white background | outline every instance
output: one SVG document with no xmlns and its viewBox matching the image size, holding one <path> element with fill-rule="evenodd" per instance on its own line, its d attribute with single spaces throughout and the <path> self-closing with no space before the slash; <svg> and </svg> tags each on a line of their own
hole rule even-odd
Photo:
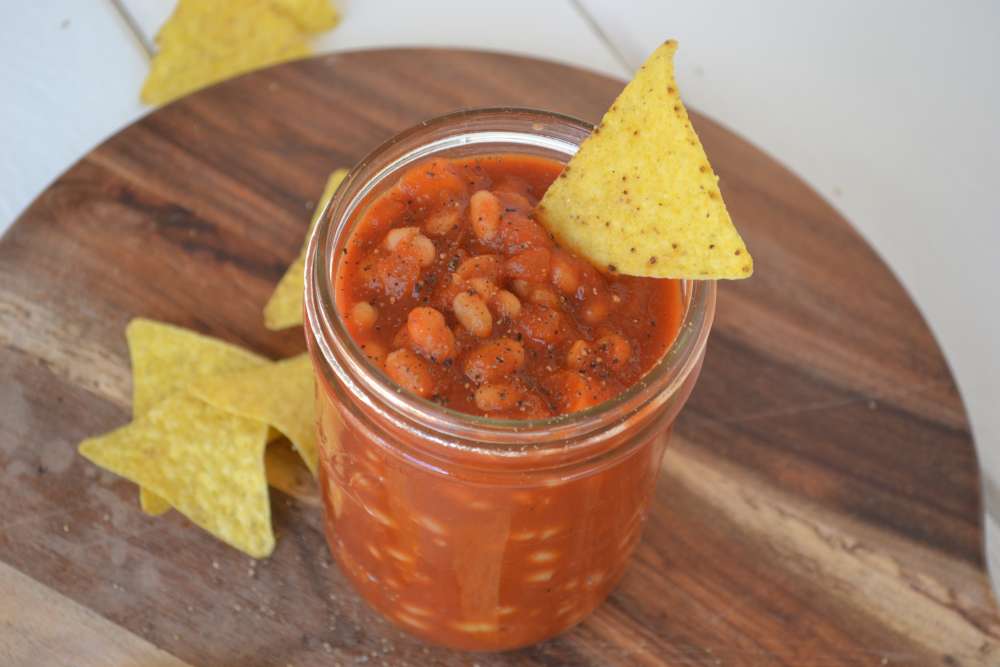
<svg viewBox="0 0 1000 667">
<path fill-rule="evenodd" d="M 993 196 L 1000 186 L 1000 2 L 957 2 L 770 0 L 757 2 L 581 0 L 632 69 L 666 37 L 679 38 L 678 77 L 688 104 L 722 122 L 781 160 L 830 200 L 871 242 L 909 290 L 937 336 L 960 383 L 985 473 L 1000 480 L 1000 309 L 996 257 L 1000 256 L 1000 222 Z M 137 101 L 147 66 L 145 54 L 107 0 L 4 0 L 0 12 L 0 233 L 63 170 L 105 137 L 150 110 Z M 577 64 L 619 77 L 630 74 L 566 0 L 505 0 L 499 3 L 468 0 L 340 0 L 344 23 L 315 42 L 318 51 L 405 45 L 457 46 L 524 53 Z M 128 5 L 150 39 L 172 8 L 171 0 L 127 0 Z M 1000 533 L 991 519 L 989 542 L 994 572 L 1000 572 Z M 1000 518 L 1000 506 L 987 511 Z"/>
</svg>

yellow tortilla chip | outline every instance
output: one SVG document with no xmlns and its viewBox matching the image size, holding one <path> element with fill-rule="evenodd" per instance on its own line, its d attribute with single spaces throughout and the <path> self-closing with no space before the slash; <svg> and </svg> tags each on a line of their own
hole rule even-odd
<svg viewBox="0 0 1000 667">
<path fill-rule="evenodd" d="M 187 390 L 194 396 L 219 409 L 273 426 L 289 439 L 313 475 L 317 472 L 318 457 L 316 439 L 314 375 L 308 355 L 302 354 L 289 359 L 231 374 L 206 378 L 190 385 Z"/>
<path fill-rule="evenodd" d="M 265 452 L 265 464 L 268 483 L 272 487 L 281 491 L 300 502 L 314 506 L 321 505 L 318 488 L 315 480 L 300 456 L 293 448 L 287 440 L 281 440 L 269 445 Z"/>
<path fill-rule="evenodd" d="M 266 425 L 218 409 L 186 394 L 177 394 L 152 407 L 144 417 L 108 434 L 83 441 L 79 448 L 81 454 L 96 464 L 153 491 L 198 525 L 225 542 L 254 557 L 265 557 L 271 553 L 275 541 L 271 526 L 269 498 L 264 465 L 264 449 L 266 445 Z"/>
<path fill-rule="evenodd" d="M 544 196 L 538 208 L 542 221 L 560 242 L 598 266 L 627 275 L 695 279 L 745 278 L 753 273 L 753 260 L 730 218 L 718 187 L 718 182 L 681 101 L 674 76 L 673 57 L 678 45 L 671 39 L 652 54 Z"/>
<path fill-rule="evenodd" d="M 298 26 L 301 31 L 308 33 L 319 33 L 333 28 L 339 23 L 340 15 L 328 0 L 270 0 L 270 4 L 278 11 L 289 16 Z"/>
<path fill-rule="evenodd" d="M 131 358 L 133 381 L 133 418 L 138 419 L 146 415 L 152 407 L 182 390 L 187 384 L 204 377 L 234 372 L 268 363 L 266 359 L 236 346 L 175 326 L 142 318 L 132 319 L 126 329 L 126 336 Z M 146 514 L 159 515 L 169 510 L 169 504 L 143 487 L 140 491 L 140 503 Z"/>
<path fill-rule="evenodd" d="M 156 404 L 176 393 L 192 382 L 207 377 L 235 372 L 270 363 L 268 359 L 232 344 L 176 326 L 143 318 L 137 318 L 130 321 L 126 329 L 126 337 L 130 353 L 133 376 L 133 412 L 135 417 L 142 417 Z"/>
<path fill-rule="evenodd" d="M 306 242 L 304 243 L 299 255 L 280 280 L 264 308 L 265 326 L 271 330 L 279 330 L 303 324 L 304 267 Z M 306 235 L 306 241 L 336 190 L 347 173 L 347 169 L 338 169 L 330 175 L 321 197 L 316 207 Z"/>
<path fill-rule="evenodd" d="M 339 18 L 326 0 L 180 0 L 171 16 L 158 33 L 156 40 L 158 49 L 141 92 L 141 100 L 148 104 L 162 104 L 206 86 L 255 69 L 308 55 L 310 51 L 307 41 L 309 34 L 333 27 Z"/>
<path fill-rule="evenodd" d="M 304 257 L 301 253 L 288 268 L 269 299 L 264 310 L 266 328 L 273 330 L 279 330 L 302 325 L 303 321 L 304 263 Z"/>
</svg>

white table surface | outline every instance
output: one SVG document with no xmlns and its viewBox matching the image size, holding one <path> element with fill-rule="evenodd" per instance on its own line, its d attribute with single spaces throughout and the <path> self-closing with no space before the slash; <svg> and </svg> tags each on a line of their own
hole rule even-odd
<svg viewBox="0 0 1000 667">
<path fill-rule="evenodd" d="M 633 69 L 666 37 L 679 38 L 678 77 L 687 103 L 718 120 L 781 160 L 833 203 L 875 247 L 911 293 L 941 343 L 965 399 L 985 476 L 1000 481 L 1000 319 L 997 256 L 1000 251 L 1000 222 L 992 195 L 1000 189 L 1000 39 L 1000 2 L 823 2 L 818 0 L 742 2 L 658 0 L 582 0 Z M 0 81 L 5 92 L 0 107 L 0 233 L 60 173 L 100 141 L 150 110 L 137 99 L 148 66 L 144 53 L 107 0 L 6 1 L 0 8 Z M 502 3 L 432 0 L 340 0 L 344 23 L 314 42 L 318 52 L 384 46 L 457 46 L 522 53 L 572 63 L 623 78 L 629 73 L 566 0 L 507 0 Z M 149 38 L 171 11 L 171 0 L 126 1 Z M 991 571 L 1000 573 L 1000 496 L 994 494 L 986 512 Z"/>
</svg>

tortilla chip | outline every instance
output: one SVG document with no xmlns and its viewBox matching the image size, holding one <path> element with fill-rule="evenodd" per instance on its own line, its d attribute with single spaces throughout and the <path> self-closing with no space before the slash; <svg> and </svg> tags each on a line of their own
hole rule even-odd
<svg viewBox="0 0 1000 667">
<path fill-rule="evenodd" d="M 271 330 L 279 330 L 303 324 L 303 305 L 305 253 L 309 236 L 336 190 L 347 173 L 347 169 L 338 169 L 330 175 L 320 199 L 314 211 L 306 236 L 306 240 L 298 256 L 282 277 L 264 308 L 265 326 Z"/>
<path fill-rule="evenodd" d="M 159 516 L 169 511 L 170 507 L 169 502 L 145 487 L 140 487 L 140 506 L 143 512 L 150 516 Z"/>
<path fill-rule="evenodd" d="M 289 439 L 313 475 L 317 474 L 317 459 L 314 376 L 308 354 L 302 354 L 289 359 L 231 374 L 206 378 L 190 385 L 187 390 L 194 396 L 219 409 L 273 426 Z"/>
<path fill-rule="evenodd" d="M 671 39 L 652 54 L 542 198 L 538 211 L 544 224 L 561 243 L 602 268 L 627 275 L 695 279 L 745 278 L 753 273 L 753 260 L 730 218 L 718 187 L 718 182 L 681 101 L 674 76 L 673 57 L 678 45 Z"/>
<path fill-rule="evenodd" d="M 158 49 L 141 92 L 142 102 L 149 104 L 162 104 L 206 86 L 255 69 L 308 55 L 310 51 L 307 41 L 309 34 L 327 29 L 336 24 L 338 17 L 327 0 L 180 0 L 174 12 L 158 33 L 156 40 Z"/>
<path fill-rule="evenodd" d="M 300 456 L 287 440 L 283 439 L 268 445 L 265 452 L 265 464 L 268 483 L 272 487 L 281 491 L 300 502 L 314 506 L 320 506 L 321 502 L 316 481 Z"/>
<path fill-rule="evenodd" d="M 79 448 L 81 454 L 96 464 L 153 491 L 202 528 L 241 551 L 258 558 L 270 555 L 275 541 L 271 526 L 269 498 L 264 463 L 267 428 L 264 424 L 222 411 L 188 395 L 176 394 L 151 408 L 146 416 L 108 434 L 83 441 Z"/>
<path fill-rule="evenodd" d="M 138 419 L 147 414 L 152 407 L 184 389 L 190 382 L 209 376 L 234 372 L 268 363 L 266 359 L 236 346 L 175 326 L 142 318 L 132 319 L 126 329 L 126 336 L 131 358 L 133 382 L 133 418 Z M 140 504 L 146 514 L 159 515 L 169 510 L 169 504 L 143 487 L 140 491 Z"/>
<path fill-rule="evenodd" d="M 332 6 L 329 0 L 270 0 L 271 5 L 279 12 L 285 14 L 295 22 L 301 31 L 308 33 L 319 33 L 333 28 L 340 22 L 340 16 L 336 9 Z"/>
</svg>

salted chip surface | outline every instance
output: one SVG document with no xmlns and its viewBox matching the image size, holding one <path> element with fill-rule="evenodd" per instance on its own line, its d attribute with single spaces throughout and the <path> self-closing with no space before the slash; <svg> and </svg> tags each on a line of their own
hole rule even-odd
<svg viewBox="0 0 1000 667">
<path fill-rule="evenodd" d="M 81 454 L 96 464 L 151 490 L 199 526 L 230 545 L 254 557 L 266 557 L 273 549 L 275 541 L 271 526 L 271 516 L 264 462 L 267 428 L 265 424 L 221 410 L 187 394 L 175 394 L 151 408 L 145 416 L 105 435 L 84 440 L 78 448 Z"/>
<path fill-rule="evenodd" d="M 141 100 L 148 104 L 162 104 L 211 84 L 265 66 L 305 56 L 310 53 L 308 39 L 310 35 L 333 27 L 340 18 L 327 0 L 179 0 L 173 13 L 158 33 L 156 39 L 158 49 L 141 92 Z"/>
<path fill-rule="evenodd" d="M 599 267 L 622 274 L 651 277 L 701 279 L 746 278 L 753 273 L 753 261 L 726 208 L 714 173 L 682 102 L 674 76 L 673 57 L 678 45 L 671 39 L 652 54 L 542 198 L 538 210 L 542 222 L 558 240 Z"/>
<path fill-rule="evenodd" d="M 314 377 L 308 354 L 302 354 L 289 359 L 231 374 L 206 378 L 188 386 L 188 390 L 192 395 L 219 409 L 270 425 L 285 435 L 292 444 L 312 474 L 316 476 L 318 460 L 316 430 Z"/>
<path fill-rule="evenodd" d="M 131 360 L 133 383 L 133 418 L 139 419 L 148 413 L 150 409 L 167 398 L 181 391 L 190 383 L 204 377 L 235 372 L 269 363 L 267 359 L 234 345 L 175 326 L 142 318 L 132 319 L 125 330 Z M 146 514 L 159 515 L 169 510 L 169 503 L 143 487 L 140 491 L 140 503 Z"/>
<path fill-rule="evenodd" d="M 299 255 L 286 271 L 264 308 L 265 326 L 273 331 L 303 324 L 303 316 L 304 270 L 306 243 L 304 243 Z M 306 235 L 307 239 L 336 190 L 347 173 L 347 169 L 338 169 L 330 175 L 320 199 L 315 209 Z"/>
</svg>

